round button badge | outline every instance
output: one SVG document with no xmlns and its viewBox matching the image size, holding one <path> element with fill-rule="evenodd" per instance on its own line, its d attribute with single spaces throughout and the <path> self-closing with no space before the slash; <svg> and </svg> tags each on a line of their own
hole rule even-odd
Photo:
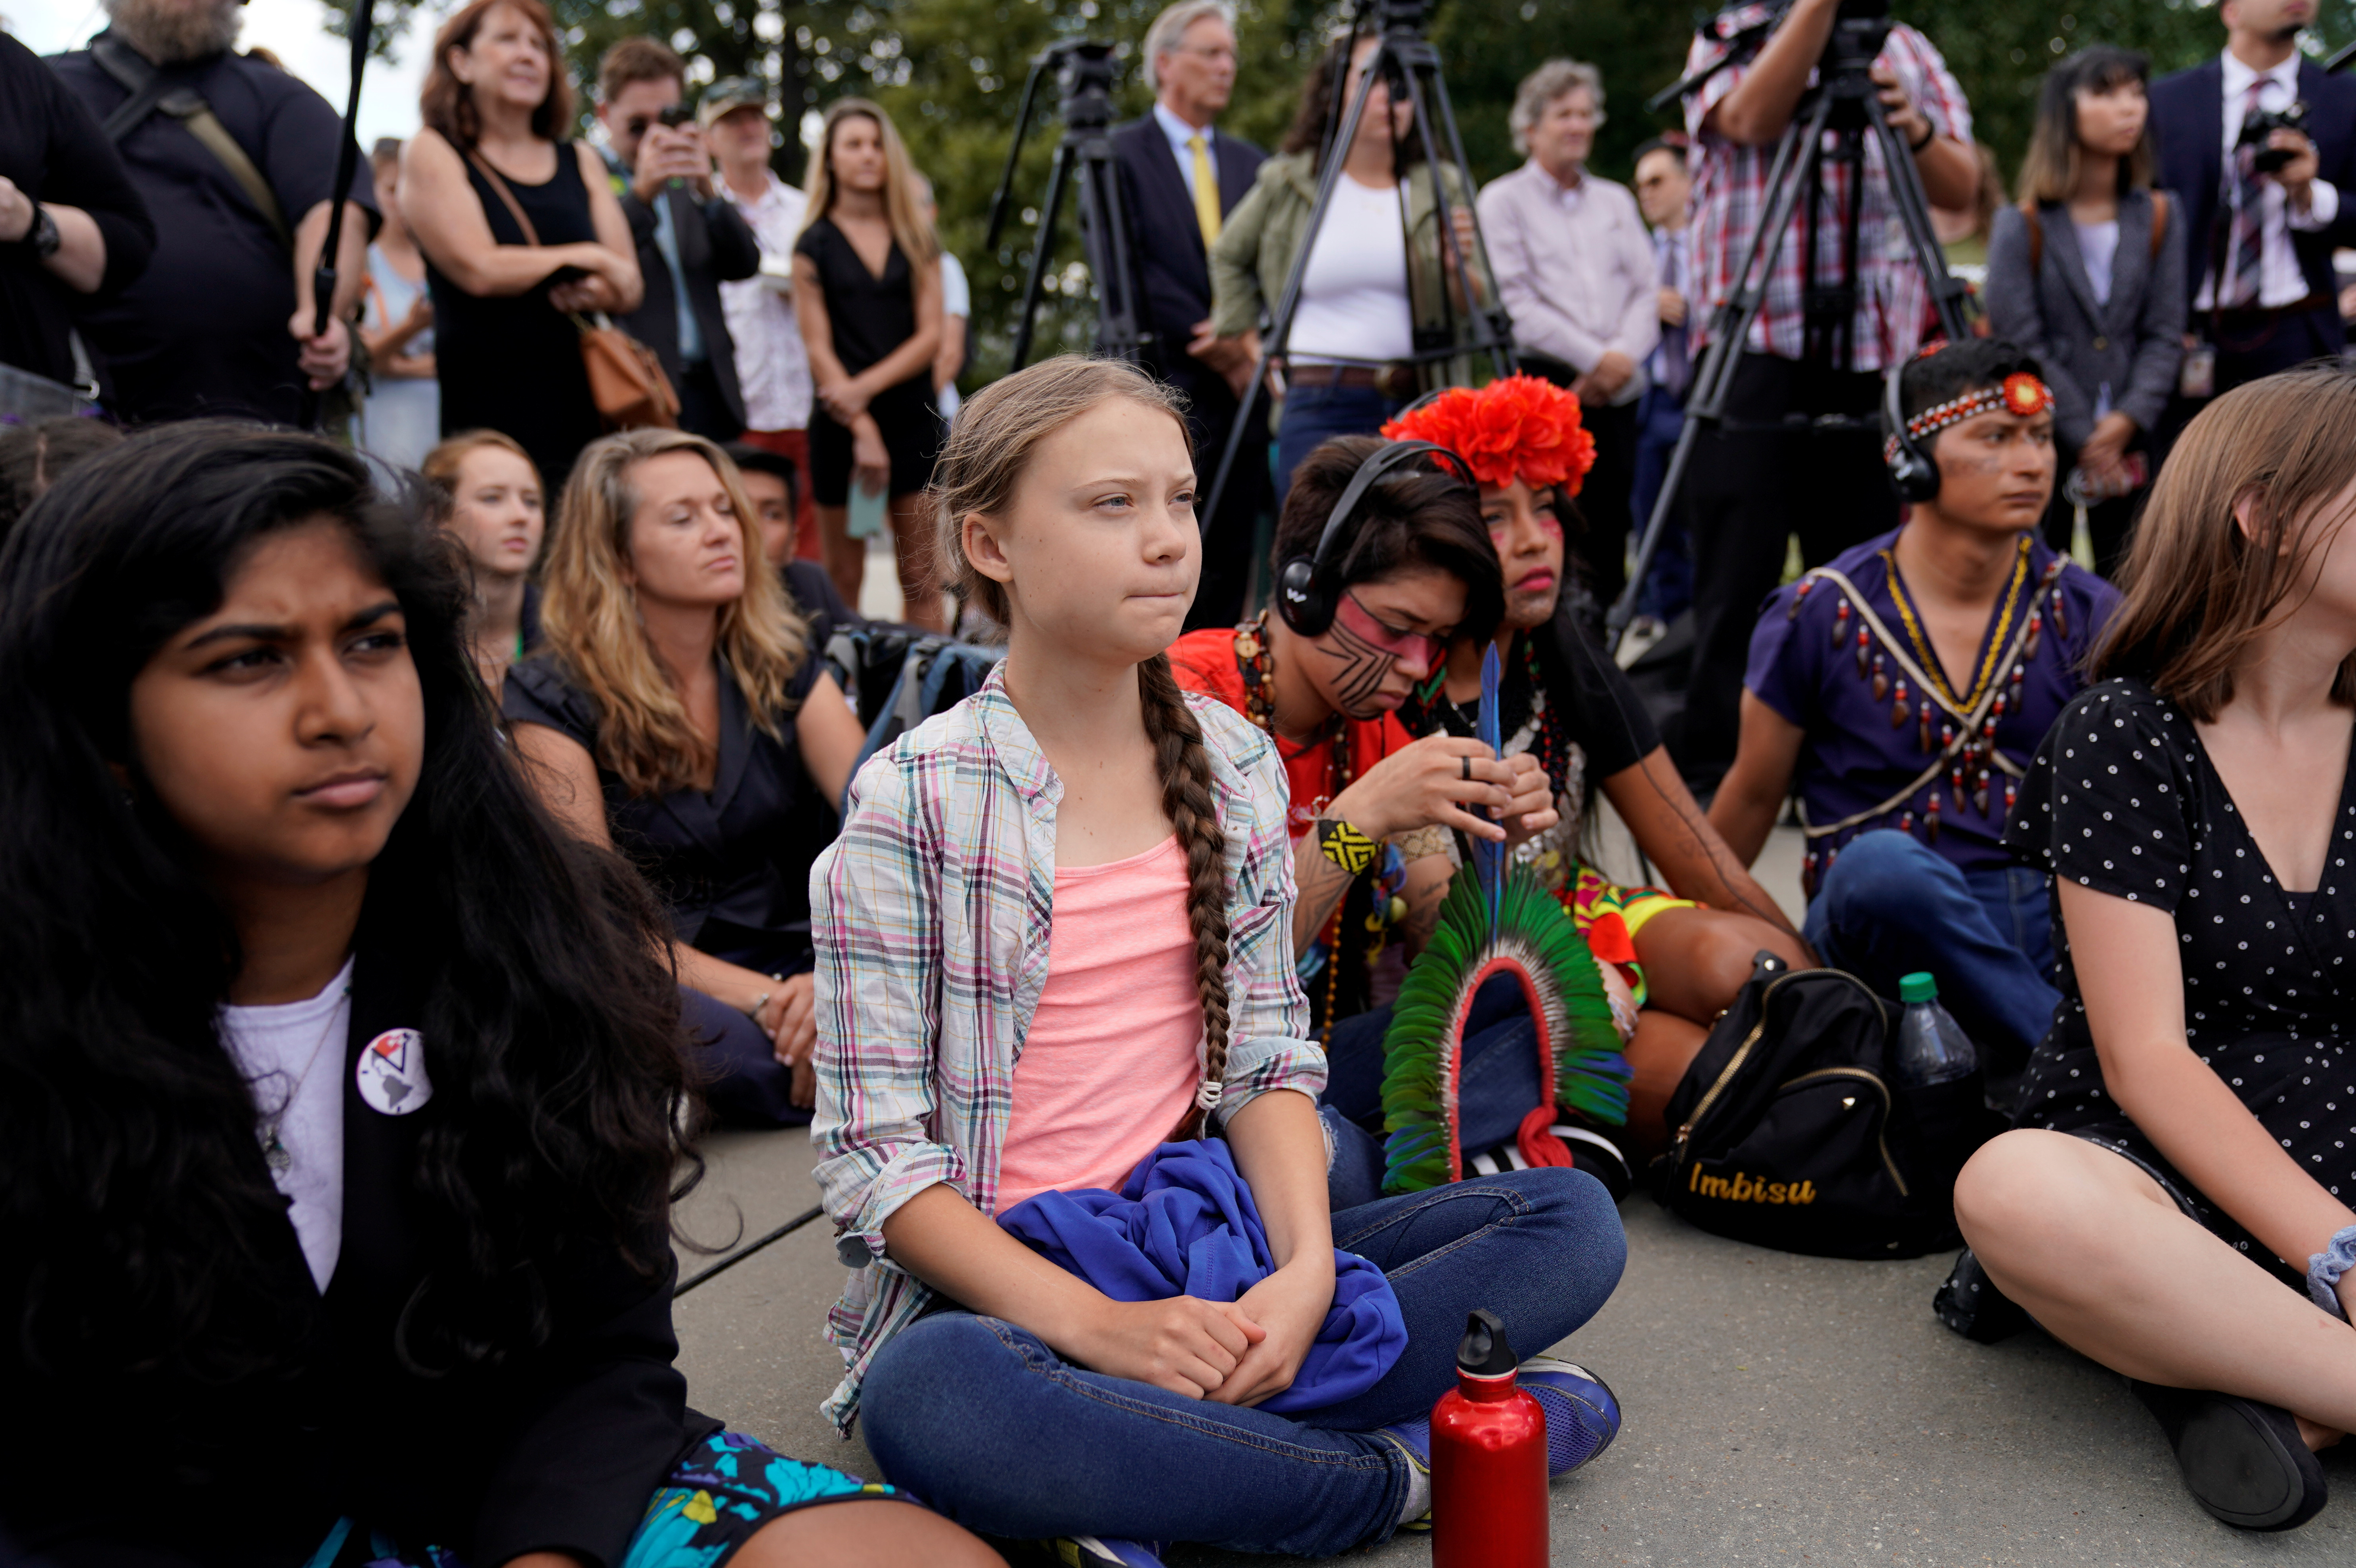
<svg viewBox="0 0 2356 1568">
<path fill-rule="evenodd" d="M 423 1107 L 434 1093 L 425 1064 L 422 1036 L 413 1029 L 395 1029 L 378 1035 L 363 1048 L 355 1069 L 358 1092 L 371 1109 L 387 1115 L 404 1115 Z"/>
</svg>

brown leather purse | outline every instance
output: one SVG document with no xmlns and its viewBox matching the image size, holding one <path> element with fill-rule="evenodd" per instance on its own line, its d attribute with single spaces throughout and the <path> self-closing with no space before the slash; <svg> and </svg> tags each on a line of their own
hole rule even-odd
<svg viewBox="0 0 2356 1568">
<path fill-rule="evenodd" d="M 583 361 L 594 403 L 609 429 L 676 428 L 680 403 L 654 351 L 615 325 L 605 313 L 570 313 L 579 332 Z M 474 150 L 466 155 L 492 187 L 532 247 L 541 245 L 535 229 L 502 177 Z"/>
</svg>

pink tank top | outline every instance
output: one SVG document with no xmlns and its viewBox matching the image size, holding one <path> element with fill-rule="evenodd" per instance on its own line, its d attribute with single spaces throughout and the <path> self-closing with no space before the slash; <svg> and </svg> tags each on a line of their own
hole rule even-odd
<svg viewBox="0 0 2356 1568">
<path fill-rule="evenodd" d="M 1197 1091 L 1202 1023 L 1193 936 L 1186 914 L 1187 861 L 1175 837 L 1142 855 L 1092 867 L 1056 869 L 1047 979 L 1015 1065 L 1011 1119 L 1001 1160 L 998 1206 L 1001 1213 L 1043 1190 L 1099 1188 L 1118 1191 L 1132 1168 L 1174 1130 Z"/>
</svg>

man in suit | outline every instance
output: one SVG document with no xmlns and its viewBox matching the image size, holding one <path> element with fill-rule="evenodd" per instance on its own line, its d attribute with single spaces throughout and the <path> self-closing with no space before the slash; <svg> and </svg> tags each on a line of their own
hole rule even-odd
<svg viewBox="0 0 2356 1568">
<path fill-rule="evenodd" d="M 2338 355 L 2347 339 L 2336 305 L 2331 256 L 2335 247 L 2356 244 L 2356 213 L 2341 198 L 2356 178 L 2356 82 L 2327 74 L 2297 50 L 2297 34 L 2314 18 L 2316 0 L 2224 0 L 2219 10 L 2229 34 L 2221 56 L 2158 80 L 2150 90 L 2152 121 L 2159 145 L 2159 185 L 2176 193 L 2184 205 L 2191 328 L 2213 351 L 2214 393 L 2319 357 Z M 2296 101 L 2308 105 L 2306 133 L 2276 129 L 2265 145 L 2292 155 L 2270 174 L 2255 167 L 2256 147 L 2236 149 L 2244 120 L 2254 109 L 2279 112 Z M 2201 395 L 2201 351 L 2196 349 L 2186 377 L 2187 389 Z M 2190 400 L 2184 418 L 2201 405 Z"/>
<path fill-rule="evenodd" d="M 712 183 L 713 157 L 697 123 L 665 124 L 664 114 L 683 101 L 685 63 L 656 38 L 632 36 L 613 45 L 600 60 L 598 117 L 618 167 L 616 190 L 632 229 L 647 294 L 639 309 L 620 320 L 623 327 L 654 352 L 680 398 L 680 428 L 716 441 L 734 440 L 746 427 L 746 410 L 718 284 L 753 277 L 760 269 L 759 241 L 748 221 Z"/>
<path fill-rule="evenodd" d="M 1188 399 L 1203 502 L 1206 502 L 1257 350 L 1248 340 L 1222 345 L 1210 332 L 1212 293 L 1206 254 L 1222 221 L 1249 190 L 1265 155 L 1260 148 L 1216 132 L 1212 122 L 1229 101 L 1237 66 L 1232 7 L 1223 0 L 1179 0 L 1158 15 L 1145 37 L 1142 70 L 1157 99 L 1151 114 L 1116 129 L 1113 142 L 1138 268 L 1144 327 L 1152 334 L 1147 363 Z M 1186 626 L 1231 625 L 1242 617 L 1257 516 L 1264 496 L 1265 463 L 1248 436 L 1216 517 L 1202 518 L 1205 544 L 1202 579 Z"/>
</svg>

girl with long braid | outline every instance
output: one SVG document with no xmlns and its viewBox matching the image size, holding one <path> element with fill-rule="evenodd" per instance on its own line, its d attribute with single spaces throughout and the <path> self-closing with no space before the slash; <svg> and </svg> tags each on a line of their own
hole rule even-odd
<svg viewBox="0 0 2356 1568">
<path fill-rule="evenodd" d="M 1011 634 L 1008 658 L 980 692 L 869 763 L 851 786 L 842 835 L 812 878 L 819 1023 L 818 1173 L 852 1276 L 830 1324 L 849 1368 L 828 1409 L 844 1427 L 863 1409 L 870 1447 L 888 1475 L 969 1527 L 1007 1538 L 1058 1538 L 1065 1562 L 1143 1564 L 1173 1539 L 1319 1556 L 1380 1541 L 1429 1517 L 1427 1411 L 1452 1377 L 1452 1350 L 1469 1307 L 1496 1309 L 1526 1349 L 1552 1345 L 1588 1319 L 1617 1284 L 1625 1242 L 1602 1187 L 1575 1169 L 1523 1170 L 1332 1213 L 1327 1200 L 1328 1138 L 1365 1136 L 1317 1112 L 1324 1073 L 1291 959 L 1292 879 L 1283 773 L 1269 739 L 1218 700 L 1180 692 L 1164 652 L 1181 628 L 1200 570 L 1192 455 L 1172 395 L 1128 365 L 1063 357 L 1000 381 L 968 403 L 936 474 L 939 562 Z M 1237 1228 L 1265 1241 L 1257 1282 L 1226 1298 L 1117 1299 L 1069 1263 L 1087 1218 L 1125 1201 L 1144 1206 L 1176 1169 L 1224 1172 Z M 1557 1474 L 1599 1453 L 1619 1421 L 1609 1390 L 1569 1363 L 1534 1357 L 1522 1379 L 1546 1404 Z M 1346 1387 L 1333 1373 L 1334 1319 L 1370 1320 L 1376 1302 L 1392 1315 L 1388 1360 Z"/>
</svg>

